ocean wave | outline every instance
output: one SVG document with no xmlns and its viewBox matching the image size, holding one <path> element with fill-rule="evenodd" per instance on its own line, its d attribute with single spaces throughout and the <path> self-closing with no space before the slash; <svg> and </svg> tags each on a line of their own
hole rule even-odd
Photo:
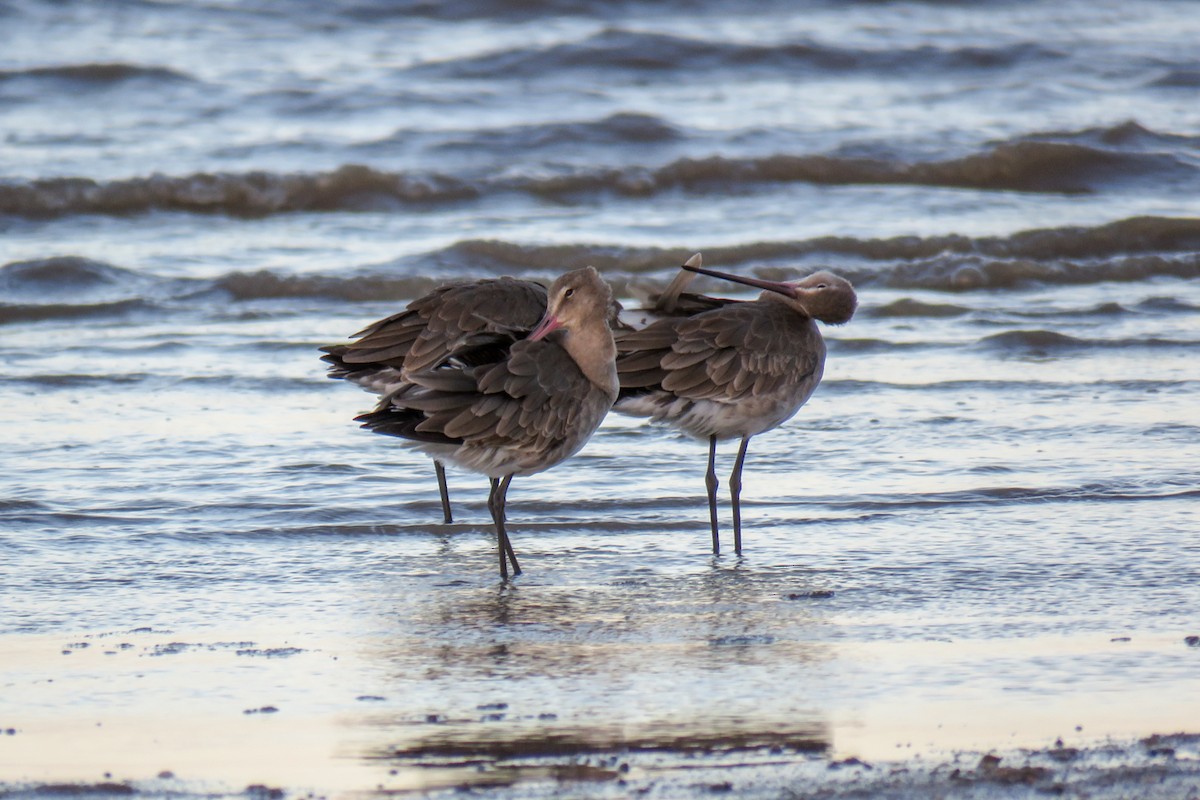
<svg viewBox="0 0 1200 800">
<path fill-rule="evenodd" d="M 1048 330 L 1013 330 L 986 336 L 977 343 L 986 348 L 1019 353 L 1025 355 L 1044 355 L 1073 350 L 1149 348 L 1195 348 L 1200 346 L 1200 340 L 1192 341 L 1173 340 L 1156 337 L 1131 337 L 1116 339 L 1086 339 Z"/>
<path fill-rule="evenodd" d="M 693 249 L 584 244 L 535 245 L 493 240 L 469 240 L 385 264 L 334 273 L 292 274 L 280 271 L 232 271 L 211 279 L 170 278 L 76 257 L 55 257 L 0 265 L 0 323 L 132 313 L 208 302 L 214 294 L 240 301 L 310 298 L 352 302 L 399 301 L 413 298 L 446 281 L 508 274 L 549 281 L 569 267 L 591 264 L 601 271 L 621 296 L 632 296 L 639 285 L 662 282 L 693 253 Z M 1090 228 L 1068 227 L 1020 232 L 1007 237 L 934 236 L 881 239 L 826 237 L 794 241 L 760 242 L 703 249 L 706 263 L 779 281 L 822 268 L 836 271 L 861 286 L 965 292 L 1026 286 L 1141 281 L 1159 278 L 1200 279 L 1200 219 L 1139 217 Z M 902 298 L 865 312 L 880 317 L 954 317 L 971 312 L 967 306 Z M 1111 302 L 1063 314 L 1094 316 L 1132 313 L 1194 313 L 1195 307 L 1167 296 L 1154 296 L 1130 308 Z M 726 284 L 702 277 L 695 284 L 700 291 L 729 291 Z"/>
<path fill-rule="evenodd" d="M 631 146 L 677 143 L 692 135 L 652 114 L 621 112 L 597 119 L 551 121 L 494 128 L 469 128 L 450 130 L 399 129 L 384 137 L 351 145 L 348 150 L 363 157 L 380 157 L 395 153 L 406 154 L 418 149 L 464 155 L 483 155 L 488 158 L 500 158 L 508 162 L 519 153 L 542 162 L 547 161 L 546 152 L 556 148 L 578 155 L 580 148 L 619 148 L 624 151 Z M 229 155 L 253 154 L 260 145 L 223 148 L 220 153 Z M 488 189 L 487 182 L 475 185 L 481 192 Z"/>
<path fill-rule="evenodd" d="M 310 1 L 304 12 L 306 19 L 310 13 L 334 13 L 336 17 L 375 24 L 393 18 L 418 17 L 447 20 L 478 19 L 522 19 L 539 20 L 547 16 L 578 16 L 603 19 L 624 16 L 639 8 L 651 10 L 659 14 L 672 7 L 685 13 L 693 14 L 703 9 L 728 10 L 723 0 L 691 0 L 684 4 L 651 0 L 626 0 L 620 3 L 608 3 L 595 0 L 436 0 L 358 0 L 334 4 Z M 759 0 L 754 7 L 759 14 L 770 10 L 793 11 L 796 3 L 783 0 Z M 291 11 L 296 4 L 294 0 L 288 5 L 289 13 L 301 13 Z"/>
<path fill-rule="evenodd" d="M 981 153 L 943 161 L 909 163 L 873 158 L 783 154 L 750 158 L 735 158 L 717 155 L 704 158 L 682 158 L 657 168 L 631 167 L 571 172 L 549 177 L 511 180 L 504 188 L 552 198 L 605 191 L 628 197 L 648 197 L 671 189 L 699 193 L 724 192 L 763 183 L 808 183 L 824 185 L 899 184 L 997 191 L 1013 191 L 1076 194 L 1093 192 L 1114 181 L 1148 178 L 1170 174 L 1176 179 L 1199 174 L 1196 167 L 1167 153 L 1123 153 L 1064 142 L 1008 142 Z"/>
<path fill-rule="evenodd" d="M 0 182 L 0 213 L 41 219 L 77 214 L 125 215 L 161 211 L 223 214 L 238 217 L 260 217 L 280 213 L 396 210 L 405 206 L 454 203 L 515 192 L 557 201 L 582 195 L 607 193 L 639 199 L 674 190 L 701 194 L 739 192 L 760 184 L 805 183 L 828 185 L 899 184 L 995 191 L 1086 193 L 1131 180 L 1167 179 L 1175 183 L 1200 178 L 1200 167 L 1169 152 L 1128 152 L 1074 143 L 1016 140 L 973 155 L 941 161 L 907 162 L 875 158 L 785 154 L 740 158 L 716 155 L 704 158 L 685 157 L 657 167 L 562 168 L 555 174 L 501 174 L 470 179 L 437 173 L 399 173 L 353 164 L 319 173 L 200 173 L 184 176 L 155 175 L 110 182 L 78 177 Z M 619 115 L 589 126 L 590 135 L 611 143 L 666 140 L 677 135 L 672 128 L 650 117 Z M 573 128 L 568 124 L 535 132 L 515 130 L 494 134 L 503 138 L 540 137 L 567 141 Z M 455 147 L 471 143 L 469 139 L 445 145 Z"/>
<path fill-rule="evenodd" d="M 71 374 L 41 373 L 12 376 L 0 376 L 0 385 L 11 385 L 35 392 L 94 390 L 112 390 L 117 387 L 131 386 L 148 387 L 150 391 L 188 387 L 208 387 L 224 391 L 267 392 L 283 393 L 310 390 L 330 385 L 324 377 L 294 378 L 256 374 L 252 376 L 224 373 L 208 375 L 181 375 L 147 372 L 111 372 L 102 374 L 89 373 Z M 317 342 L 294 346 L 297 351 L 307 355 L 316 350 Z M 128 353 L 124 351 L 102 351 L 98 354 L 119 359 Z"/>
<path fill-rule="evenodd" d="M 1034 380 L 992 379 L 966 379 L 938 380 L 931 382 L 897 382 L 870 380 L 827 378 L 821 382 L 821 393 L 854 396 L 880 392 L 911 392 L 915 393 L 944 392 L 959 395 L 965 392 L 976 391 L 990 392 L 997 395 L 1014 394 L 1027 395 L 1051 387 L 1066 389 L 1084 387 L 1091 389 L 1114 389 L 1143 392 L 1173 391 L 1200 382 L 1189 380 L 1155 380 L 1143 379 L 1099 380 L 1083 382 L 1067 379 L 1060 381 L 1038 379 Z M 1153 428 L 1194 430 L 1197 426 L 1179 426 L 1163 425 Z M 955 347 L 960 345 L 954 344 L 946 346 Z"/>
<path fill-rule="evenodd" d="M 861 511 L 878 511 L 892 508 L 915 507 L 943 507 L 984 504 L 989 505 L 1025 504 L 1032 502 L 1109 502 L 1184 499 L 1200 496 L 1200 490 L 1193 485 L 1172 483 L 1152 484 L 1114 481 L 1109 483 L 1097 483 L 1058 487 L 999 486 L 940 493 L 917 494 L 857 499 L 844 502 L 831 502 L 826 505 Z"/>
<path fill-rule="evenodd" d="M 11 263 L 0 267 L 0 292 L 9 297 L 24 295 L 43 297 L 47 294 L 69 289 L 73 293 L 102 289 L 127 284 L 141 277 L 139 273 L 94 260 L 72 256 L 62 256 Z"/>
<path fill-rule="evenodd" d="M 152 312 L 159 308 L 159 301 L 168 298 L 189 282 L 163 278 L 76 256 L 60 256 L 9 263 L 0 267 L 0 325 L 48 320 L 122 316 L 142 312 Z"/>
<path fill-rule="evenodd" d="M 20 322 L 122 315 L 136 312 L 161 310 L 165 303 L 186 304 L 217 292 L 236 300 L 326 297 L 349 301 L 412 297 L 431 288 L 439 282 L 436 278 L 376 275 L 364 279 L 356 276 L 293 276 L 263 271 L 254 273 L 232 272 L 211 280 L 169 278 L 80 257 L 60 256 L 9 263 L 0 268 L 0 325 Z"/>
<path fill-rule="evenodd" d="M 398 205 L 456 201 L 476 197 L 476 191 L 458 179 L 436 175 L 414 176 L 385 172 L 358 165 L 348 165 L 327 173 L 202 173 L 179 177 L 156 175 L 145 178 L 100 182 L 86 178 L 62 178 L 0 184 L 0 213 L 41 219 L 73 214 L 127 215 L 155 211 L 175 211 L 224 214 L 237 217 L 256 217 L 300 211 L 352 211 L 392 209 Z"/>
<path fill-rule="evenodd" d="M 251 376 L 231 374 L 215 374 L 209 375 L 179 377 L 171 379 L 171 385 L 177 387 L 210 387 L 219 391 L 256 393 L 265 392 L 280 394 L 299 391 L 309 391 L 315 388 L 324 389 L 330 385 L 325 376 L 317 374 L 310 378 L 293 378 L 256 374 Z M 301 359 L 306 358 L 319 346 L 327 342 L 307 342 L 302 344 L 297 344 L 294 348 Z"/>
<path fill-rule="evenodd" d="M 696 38 L 611 27 L 581 40 L 540 47 L 518 47 L 487 54 L 419 64 L 409 70 L 449 78 L 533 78 L 584 70 L 677 76 L 722 70 L 786 72 L 792 78 L 799 71 L 841 72 L 866 71 L 892 74 L 898 71 L 936 71 L 1011 68 L 1019 64 L 1052 61 L 1064 58 L 1066 54 L 1035 43 L 947 48 L 927 45 L 908 49 L 854 49 L 807 41 L 797 41 L 768 45 Z"/>
<path fill-rule="evenodd" d="M 1013 141 L 1080 145 L 1112 152 L 1152 154 L 1170 151 L 1182 155 L 1182 160 L 1193 162 L 1195 156 L 1200 149 L 1200 136 L 1156 131 L 1146 127 L 1133 119 L 1112 125 L 1073 130 L 1048 131 L 1032 133 Z"/>
<path fill-rule="evenodd" d="M 94 63 L 68 64 L 20 69 L 0 70 L 0 83 L 11 81 L 42 81 L 69 84 L 77 88 L 105 88 L 136 80 L 156 82 L 193 82 L 195 78 L 171 68 L 115 62 L 111 63 Z"/>
<path fill-rule="evenodd" d="M 826 341 L 830 351 L 836 353 L 875 354 L 897 352 L 905 350 L 914 350 L 937 346 L 937 343 L 928 341 L 914 342 L 898 342 L 874 338 L 840 338 L 830 339 Z"/>
<path fill-rule="evenodd" d="M 264 270 L 255 272 L 234 272 L 216 279 L 210 289 L 222 292 L 236 300 L 286 299 L 293 298 L 323 298 L 354 302 L 367 302 L 377 300 L 403 300 L 419 296 L 445 282 L 434 277 L 405 275 L 361 274 L 350 276 L 316 275 L 286 275 Z"/>
<path fill-rule="evenodd" d="M 147 311 L 155 308 L 154 304 L 138 299 L 128 299 L 114 302 L 74 304 L 57 303 L 45 304 L 0 304 L 0 325 L 60 319 L 74 319 L 78 318 L 122 316 L 141 311 Z"/>
<path fill-rule="evenodd" d="M 554 122 L 489 130 L 463 131 L 436 145 L 435 149 L 441 150 L 487 148 L 501 151 L 534 150 L 561 145 L 576 147 L 587 145 L 621 145 L 672 142 L 684 138 L 680 129 L 653 115 L 637 113 L 617 113 L 599 120 L 571 122 Z M 402 132 L 384 141 L 411 138 L 411 132 Z"/>
<path fill-rule="evenodd" d="M 1105 302 L 1094 305 L 1080 308 L 1058 308 L 1051 306 L 1027 309 L 1023 308 L 1010 309 L 1006 313 L 1019 317 L 1030 319 L 1049 318 L 1061 319 L 1066 318 L 1080 318 L 1113 317 L 1131 313 L 1130 309 L 1117 302 Z"/>
<path fill-rule="evenodd" d="M 117 384 L 135 384 L 142 383 L 153 378 L 149 373 L 132 373 L 122 374 L 118 373 L 98 374 L 58 374 L 48 373 L 17 376 L 0 376 L 0 383 L 22 385 L 35 389 L 100 389 Z"/>
<path fill-rule="evenodd" d="M 1009 259 L 949 255 L 899 264 L 881 281 L 886 285 L 898 288 L 923 288 L 956 291 L 966 291 L 978 289 L 1007 289 L 1036 284 L 1065 285 L 1095 284 L 1105 282 L 1134 282 L 1156 277 L 1200 278 L 1200 256 L 1193 254 L 1179 257 L 1156 256 L 1096 258 L 1081 262 L 1053 260 L 1054 256 L 1047 256 L 1047 260 L 1033 260 L 1021 257 Z M 1073 242 L 1063 241 L 1062 249 L 1069 249 Z"/>
<path fill-rule="evenodd" d="M 952 304 L 931 303 L 919 301 L 909 298 L 902 298 L 882 306 L 866 310 L 869 316 L 885 318 L 948 318 L 961 316 L 970 313 L 971 309 L 966 307 Z"/>
<path fill-rule="evenodd" d="M 806 269 L 828 268 L 860 283 L 912 289 L 961 290 L 1012 288 L 1029 283 L 1068 284 L 1139 281 L 1157 277 L 1200 278 L 1200 218 L 1136 217 L 1096 227 L 1066 227 L 1020 232 L 1007 237 L 911 236 L 880 239 L 825 237 L 796 241 L 760 242 L 704 249 L 705 262 L 726 267 L 756 264 L 759 277 L 781 280 L 796 274 L 795 262 L 803 262 Z M 585 245 L 529 245 L 493 240 L 465 240 L 427 257 L 435 263 L 466 270 L 498 272 L 538 270 L 552 275 L 571 264 L 590 264 L 610 275 L 662 274 L 680 264 L 692 254 L 692 249 Z"/>
<path fill-rule="evenodd" d="M 690 253 L 674 251 L 592 247 L 581 245 L 538 247 L 499 242 L 467 242 L 455 247 L 398 262 L 386 272 L 359 272 L 352 275 L 289 275 L 268 271 L 231 273 L 214 281 L 211 287 L 239 300 L 319 298 L 356 302 L 413 298 L 450 279 L 510 274 L 547 282 L 568 267 L 591 264 L 601 271 L 620 296 L 636 295 L 633 286 L 665 279 Z M 936 257 L 895 264 L 840 263 L 830 260 L 802 268 L 773 266 L 749 271 L 770 279 L 785 279 L 820 268 L 832 269 L 861 286 L 964 292 L 974 290 L 1015 288 L 1042 283 L 1051 285 L 1138 281 L 1159 277 L 1200 278 L 1200 255 L 1181 257 L 1118 257 L 1086 263 L 985 260 L 946 253 Z M 968 313 L 968 309 L 952 304 L 931 304 L 907 300 L 870 311 L 874 316 L 945 317 Z M 724 266 L 755 261 L 765 248 L 750 244 L 743 248 L 718 248 L 704 251 L 706 262 Z M 697 280 L 700 291 L 727 292 L 729 287 L 720 281 Z M 1066 313 L 1070 316 L 1120 314 L 1120 309 L 1098 308 Z M 1157 310 L 1185 312 L 1191 309 L 1161 307 Z M 766 246 L 765 250 L 777 256 L 777 247 Z M 722 258 L 739 249 L 736 257 Z"/>
<path fill-rule="evenodd" d="M 1200 311 L 1200 305 L 1188 303 L 1175 297 L 1165 296 L 1158 296 L 1145 299 L 1137 304 L 1136 308 L 1142 311 L 1175 313 Z"/>
<path fill-rule="evenodd" d="M 1200 69 L 1174 69 L 1169 71 L 1147 84 L 1149 87 L 1194 89 L 1200 86 Z"/>
</svg>

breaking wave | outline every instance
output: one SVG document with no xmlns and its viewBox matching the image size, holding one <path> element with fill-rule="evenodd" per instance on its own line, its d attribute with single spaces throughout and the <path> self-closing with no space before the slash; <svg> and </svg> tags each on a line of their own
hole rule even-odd
<svg viewBox="0 0 1200 800">
<path fill-rule="evenodd" d="M 557 201 L 592 195 L 644 198 L 670 191 L 700 194 L 744 192 L 764 184 L 806 183 L 828 185 L 911 185 L 978 190 L 1070 194 L 1094 192 L 1130 181 L 1159 180 L 1177 184 L 1200 180 L 1200 162 L 1186 154 L 1197 144 L 1186 137 L 1164 137 L 1129 123 L 1111 128 L 1007 141 L 975 154 L 937 161 L 904 161 L 880 157 L 776 154 L 758 157 L 685 157 L 657 166 L 586 167 L 538 167 L 533 171 L 462 177 L 449 174 L 394 172 L 354 163 L 317 173 L 235 172 L 149 176 L 107 181 L 78 177 L 0 182 L 0 214 L 45 219 L 76 214 L 126 215 L 162 211 L 221 214 L 250 218 L 297 212 L 381 211 L 470 201 L 514 193 Z M 652 115 L 617 114 L 594 122 L 558 123 L 452 135 L 438 148 L 539 148 L 569 141 L 613 146 L 681 139 L 682 131 Z M 386 139 L 361 146 L 366 149 L 386 148 L 391 140 Z"/>
<path fill-rule="evenodd" d="M 733 69 L 741 72 L 763 69 L 794 74 L 798 71 L 844 72 L 861 71 L 880 72 L 996 69 L 1061 60 L 1066 54 L 1035 43 L 1017 43 L 1009 45 L 945 48 L 927 45 L 908 49 L 859 49 L 833 46 L 812 41 L 798 41 L 767 45 L 687 37 L 660 33 L 610 28 L 581 40 L 542 47 L 518 47 L 487 54 L 424 63 L 411 69 L 420 73 L 452 78 L 524 78 L 599 69 L 674 76 Z"/>
<path fill-rule="evenodd" d="M 213 287 L 239 300 L 315 297 L 352 301 L 411 298 L 452 277 L 510 274 L 549 280 L 571 265 L 591 264 L 599 269 L 619 293 L 626 293 L 629 286 L 645 276 L 661 277 L 674 270 L 690 253 L 652 249 L 609 248 L 574 245 L 539 247 L 500 242 L 466 242 L 446 250 L 400 261 L 384 272 L 375 271 L 350 275 L 289 275 L 268 271 L 231 273 L 215 281 Z M 1014 288 L 1032 284 L 1084 284 L 1138 281 L 1155 277 L 1200 278 L 1200 255 L 1115 257 L 1079 263 L 976 258 L 942 252 L 936 256 L 897 264 L 872 264 L 806 260 L 802 271 L 815 270 L 818 266 L 833 269 L 859 285 L 950 291 Z M 768 252 L 775 261 L 785 249 L 795 254 L 821 252 L 800 242 L 713 249 L 705 252 L 706 261 L 724 266 L 758 262 Z M 916 304 L 909 302 L 883 308 L 879 314 L 898 316 L 952 316 L 964 313 L 954 305 Z M 763 267 L 752 272 L 774 279 L 793 278 L 799 269 L 794 267 Z"/>
<path fill-rule="evenodd" d="M 238 217 L 259 217 L 286 212 L 377 210 L 402 204 L 456 201 L 474 197 L 477 191 L 458 180 L 437 175 L 416 177 L 379 171 L 351 164 L 331 172 L 312 174 L 276 174 L 267 172 L 199 174 L 181 177 L 159 176 L 104 182 L 84 178 L 61 178 L 0 185 L 0 213 L 40 218 L 79 214 L 127 215 L 155 211 L 176 211 L 225 214 Z"/>
<path fill-rule="evenodd" d="M 1138 281 L 1155 277 L 1200 278 L 1200 218 L 1136 217 L 1095 227 L 1067 227 L 1024 231 L 1006 237 L 912 236 L 877 239 L 826 237 L 795 241 L 761 242 L 704 249 L 705 262 L 724 266 L 765 265 L 758 270 L 762 277 L 782 279 L 795 273 L 795 264 L 802 261 L 806 268 L 829 267 L 854 281 L 894 287 L 957 290 L 1013 287 L 1028 283 L 1073 284 Z M 683 249 L 572 244 L 541 246 L 491 240 L 472 240 L 458 243 L 428 257 L 440 265 L 450 265 L 465 270 L 497 272 L 539 270 L 553 275 L 570 264 L 592 264 L 609 275 L 654 273 L 675 268 L 693 253 Z"/>
<path fill-rule="evenodd" d="M 1074 194 L 1091 192 L 1114 180 L 1151 177 L 1165 173 L 1195 175 L 1196 168 L 1170 155 L 1117 152 L 1078 144 L 1026 141 L 1001 144 L 986 152 L 943 161 L 908 163 L 872 158 L 856 158 L 822 155 L 777 155 L 755 158 L 732 158 L 718 155 L 705 158 L 683 158 L 657 168 L 618 168 L 523 181 L 508 188 L 551 197 L 592 192 L 609 192 L 633 197 L 648 196 L 673 189 L 692 192 L 729 191 L 735 187 L 766 183 L 808 183 L 828 185 L 874 184 L 905 184 L 953 188 Z"/>
<path fill-rule="evenodd" d="M 277 271 L 232 271 L 211 279 L 168 278 L 78 257 L 56 257 L 11 263 L 0 267 L 0 323 L 121 315 L 208 303 L 215 296 L 241 301 L 309 298 L 353 302 L 409 300 L 448 280 L 507 274 L 549 280 L 571 266 L 594 264 L 624 297 L 642 281 L 662 281 L 692 254 L 689 250 L 588 244 L 533 245 L 491 240 L 471 240 L 392 262 L 335 273 L 293 274 Z M 935 236 L 882 239 L 831 237 L 785 242 L 758 242 L 704 250 L 705 262 L 781 280 L 821 268 L 833 269 L 861 286 L 958 291 L 1013 288 L 1033 284 L 1087 284 L 1142 281 L 1155 278 L 1200 279 L 1200 219 L 1139 217 L 1091 228 L 1073 227 L 1025 231 L 1006 237 Z M 877 317 L 955 317 L 971 312 L 965 305 L 900 299 L 870 311 Z M 1129 311 L 1157 313 L 1190 313 L 1195 309 L 1166 295 L 1142 301 Z M 1125 313 L 1127 309 L 1113 302 L 1071 313 L 1093 316 Z M 1055 343 L 1026 341 L 1024 345 L 1051 345 Z M 703 292 L 705 278 L 696 283 Z"/>
</svg>

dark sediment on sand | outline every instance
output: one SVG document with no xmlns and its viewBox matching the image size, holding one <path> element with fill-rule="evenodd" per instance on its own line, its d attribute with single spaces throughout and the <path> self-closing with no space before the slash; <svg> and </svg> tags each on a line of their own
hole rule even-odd
<svg viewBox="0 0 1200 800">
<path fill-rule="evenodd" d="M 1136 797 L 1145 800 L 1195 800 L 1200 797 L 1200 734 L 1179 733 L 1071 747 L 1059 741 L 1046 748 L 934 753 L 876 762 L 775 749 L 703 753 L 675 751 L 613 751 L 552 756 L 480 756 L 464 759 L 404 755 L 380 756 L 390 776 L 400 776 L 402 784 L 379 784 L 374 787 L 278 787 L 259 784 L 219 789 L 203 778 L 190 779 L 167 772 L 147 780 L 123 780 L 108 776 L 101 782 L 0 784 L 0 798 L 88 797 L 260 798 L 357 796 L 450 797 L 481 794 L 501 798 L 557 796 L 687 798 L 720 796 L 803 800 L 819 798 L 986 798 L 1000 800 L 1049 796 L 1101 800 Z"/>
</svg>

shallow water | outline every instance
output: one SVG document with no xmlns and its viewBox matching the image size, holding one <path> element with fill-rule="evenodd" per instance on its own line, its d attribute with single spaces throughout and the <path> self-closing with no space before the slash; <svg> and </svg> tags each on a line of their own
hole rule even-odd
<svg viewBox="0 0 1200 800">
<path fill-rule="evenodd" d="M 189 780 L 305 785 L 321 790 L 616 780 L 619 759 L 637 756 L 633 774 L 768 760 L 800 765 L 824 757 L 895 758 L 943 748 L 1079 742 L 1194 727 L 1195 610 L 1199 604 L 1200 221 L 1194 216 L 1200 134 L 1195 113 L 1197 21 L 1170 4 L 776 4 L 753 16 L 707 5 L 544 3 L 535 14 L 503 3 L 311 5 L 0 2 L 11 45 L 0 54 L 0 359 L 0 732 L 0 781 L 144 779 L 168 769 Z M 513 481 L 508 514 L 524 574 L 508 587 L 497 584 L 484 478 L 450 470 L 457 523 L 442 526 L 431 464 L 423 456 L 351 422 L 372 398 L 324 375 L 316 347 L 340 340 L 445 279 L 510 273 L 547 280 L 569 267 L 595 263 L 628 306 L 697 249 L 713 267 L 780 278 L 827 267 L 855 281 L 861 308 L 849 326 L 825 330 L 830 352 L 822 387 L 793 421 L 752 441 L 743 495 L 746 553 L 710 554 L 701 442 L 613 415 L 579 456 L 540 476 Z"/>
</svg>

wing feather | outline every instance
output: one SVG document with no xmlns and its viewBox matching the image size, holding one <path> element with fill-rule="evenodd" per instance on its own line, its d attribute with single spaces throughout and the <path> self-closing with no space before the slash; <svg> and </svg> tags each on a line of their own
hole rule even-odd
<svg viewBox="0 0 1200 800">
<path fill-rule="evenodd" d="M 390 367 L 414 372 L 431 369 L 443 361 L 474 334 L 485 333 L 511 334 L 532 329 L 546 309 L 546 290 L 540 284 L 504 277 L 441 286 L 411 303 L 402 311 L 373 323 L 357 333 L 339 356 L 345 364 L 361 365 L 361 369 Z"/>
<path fill-rule="evenodd" d="M 692 317 L 661 320 L 644 329 L 622 335 L 618 341 L 619 358 L 617 364 L 622 390 L 627 395 L 658 389 L 684 399 L 734 402 L 750 396 L 767 396 L 804 380 L 819 367 L 821 347 L 811 341 L 820 335 L 812 321 L 781 303 L 760 300 L 741 303 L 730 303 Z"/>
<path fill-rule="evenodd" d="M 555 342 L 522 340 L 513 344 L 507 359 L 481 367 L 456 366 L 411 374 L 412 384 L 383 401 L 394 414 L 410 416 L 418 412 L 422 418 L 413 428 L 419 434 L 443 437 L 471 445 L 542 450 L 592 434 L 612 400 L 590 382 L 563 348 Z"/>
</svg>

